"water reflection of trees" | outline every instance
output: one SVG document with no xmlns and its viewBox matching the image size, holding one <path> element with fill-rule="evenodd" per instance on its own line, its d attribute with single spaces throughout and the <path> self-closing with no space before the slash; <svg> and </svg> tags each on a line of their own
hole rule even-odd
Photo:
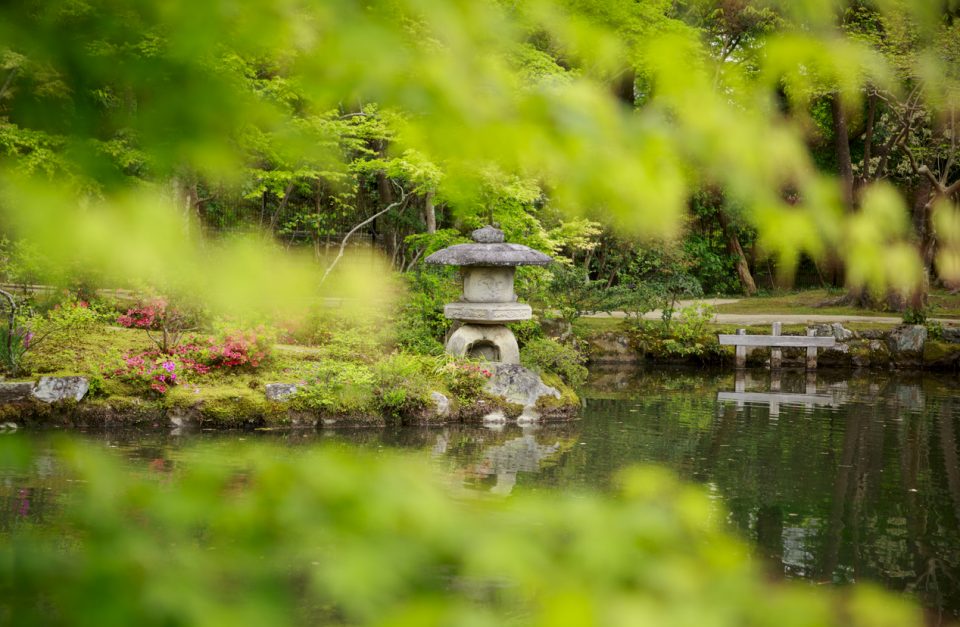
<svg viewBox="0 0 960 627">
<path fill-rule="evenodd" d="M 958 461 L 956 378 L 880 373 L 856 378 L 822 372 L 812 388 L 802 371 L 771 380 L 769 372 L 756 371 L 738 386 L 733 374 L 705 379 L 699 394 L 682 386 L 679 392 L 660 384 L 661 377 L 642 377 L 634 383 L 634 399 L 630 398 L 630 386 L 618 381 L 615 400 L 587 403 L 602 426 L 590 426 L 594 416 L 585 417 L 583 439 L 592 443 L 592 429 L 605 442 L 589 452 L 594 472 L 632 461 L 663 461 L 720 494 L 734 526 L 755 540 L 760 554 L 770 559 L 782 576 L 843 583 L 867 579 L 882 580 L 894 588 L 917 593 L 929 607 L 945 608 L 947 615 L 960 616 L 960 468 Z M 794 405 L 711 403 L 702 398 L 737 388 L 765 392 L 776 398 L 813 393 L 832 396 L 835 408 Z"/>
<path fill-rule="evenodd" d="M 159 477 L 179 471 L 185 445 L 232 446 L 238 439 L 279 441 L 290 447 L 314 446 L 407 449 L 432 458 L 458 488 L 503 494 L 520 487 L 606 488 L 619 468 L 637 462 L 665 464 L 704 485 L 728 511 L 730 524 L 755 542 L 758 550 L 781 576 L 840 583 L 873 579 L 920 596 L 929 607 L 943 608 L 946 616 L 960 617 L 960 403 L 953 399 L 958 378 L 880 374 L 852 378 L 821 371 L 812 385 L 803 373 L 785 372 L 777 387 L 784 393 L 829 395 L 837 401 L 833 407 L 782 405 L 774 416 L 767 404 L 716 403 L 717 392 L 736 387 L 733 372 L 682 373 L 665 370 L 646 376 L 617 373 L 605 375 L 613 388 L 588 393 L 587 410 L 579 422 L 524 429 L 510 425 L 497 430 L 463 424 L 441 428 L 367 429 L 218 434 L 200 433 L 177 437 L 164 433 L 108 432 L 85 435 L 119 451 Z M 71 488 L 49 456 L 26 477 L 10 479 L 0 488 L 0 530 L 26 521 L 39 524 L 56 513 L 57 497 Z M 771 390 L 769 373 L 757 371 L 744 378 L 744 390 Z"/>
</svg>

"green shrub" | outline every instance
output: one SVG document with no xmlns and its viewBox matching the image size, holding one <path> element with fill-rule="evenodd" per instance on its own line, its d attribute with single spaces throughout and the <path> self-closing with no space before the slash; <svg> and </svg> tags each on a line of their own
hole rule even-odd
<svg viewBox="0 0 960 627">
<path fill-rule="evenodd" d="M 649 321 L 642 321 L 631 328 L 633 341 L 644 353 L 653 357 L 667 359 L 693 357 L 705 358 L 722 354 L 722 350 L 716 340 L 715 336 L 708 332 L 707 326 L 715 314 L 715 307 L 701 303 L 695 303 L 679 310 L 678 315 L 669 326 Z"/>
<path fill-rule="evenodd" d="M 902 314 L 902 320 L 904 324 L 913 325 L 923 325 L 927 322 L 928 314 L 928 310 L 925 308 L 919 308 L 907 307 Z"/>
<path fill-rule="evenodd" d="M 329 356 L 333 358 L 369 362 L 376 360 L 383 352 L 387 339 L 384 329 L 387 325 L 381 317 L 373 314 L 349 315 L 340 310 L 321 307 L 316 307 L 301 319 L 278 321 L 277 326 L 282 329 L 280 340 L 286 343 L 323 347 Z"/>
<path fill-rule="evenodd" d="M 707 333 L 707 326 L 714 317 L 716 310 L 712 305 L 698 302 L 683 308 L 679 309 L 679 318 L 674 321 L 672 331 L 673 337 L 680 341 L 698 341 L 703 339 Z"/>
<path fill-rule="evenodd" d="M 384 345 L 381 337 L 371 329 L 361 327 L 340 329 L 329 338 L 322 346 L 324 354 L 333 360 L 352 361 L 367 363 L 373 363 L 383 355 Z"/>
<path fill-rule="evenodd" d="M 373 366 L 374 380 L 374 394 L 378 408 L 389 418 L 397 419 L 421 409 L 427 404 L 438 362 L 433 358 L 402 353 L 396 353 L 377 363 Z"/>
<path fill-rule="evenodd" d="M 370 367 L 361 364 L 327 361 L 321 361 L 316 364 L 309 375 L 301 382 L 294 401 L 307 408 L 332 413 L 352 413 L 373 410 L 375 376 Z"/>
<path fill-rule="evenodd" d="M 544 305 L 570 324 L 585 314 L 611 311 L 617 307 L 618 301 L 613 298 L 614 293 L 607 289 L 605 284 L 597 281 L 591 281 L 586 271 L 580 267 L 555 264 L 551 269 L 553 278 L 544 296 Z"/>
<path fill-rule="evenodd" d="M 510 323 L 507 325 L 514 334 L 520 347 L 524 346 L 531 341 L 544 337 L 543 331 L 538 321 L 532 319 Z"/>
<path fill-rule="evenodd" d="M 586 358 L 573 348 L 548 338 L 541 338 L 530 342 L 521 349 L 521 362 L 532 369 L 539 371 L 547 371 L 557 374 L 568 384 L 575 387 L 583 384 L 588 376 L 588 372 L 585 366 Z"/>
<path fill-rule="evenodd" d="M 452 359 L 438 370 L 446 390 L 456 397 L 458 403 L 462 405 L 471 403 L 483 395 L 483 389 L 493 372 L 483 364 L 469 361 Z"/>
<path fill-rule="evenodd" d="M 403 275 L 408 288 L 407 293 L 401 297 L 396 313 L 395 338 L 397 346 L 411 353 L 430 355 L 442 355 L 444 350 L 443 339 L 452 322 L 443 315 L 443 305 L 458 300 L 461 289 L 446 270 L 425 269 Z"/>
<path fill-rule="evenodd" d="M 34 313 L 14 300 L 12 321 L 9 315 L 9 302 L 5 302 L 3 320 L 0 324 L 0 365 L 12 376 L 19 376 L 25 368 L 24 359 L 27 353 L 42 345 L 47 348 L 69 345 L 81 332 L 91 329 L 103 321 L 102 316 L 84 302 L 71 300 L 55 306 L 44 314 Z"/>
</svg>

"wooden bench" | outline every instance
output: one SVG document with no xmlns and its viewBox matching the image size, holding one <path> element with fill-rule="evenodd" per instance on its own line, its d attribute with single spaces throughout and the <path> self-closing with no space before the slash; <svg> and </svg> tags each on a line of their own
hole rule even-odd
<svg viewBox="0 0 960 627">
<path fill-rule="evenodd" d="M 770 369 L 780 369 L 782 359 L 782 348 L 791 347 L 807 348 L 806 367 L 814 370 L 817 366 L 817 352 L 819 348 L 830 348 L 836 345 L 836 337 L 814 337 L 814 329 L 807 329 L 807 336 L 781 336 L 781 323 L 775 322 L 772 326 L 772 335 L 746 335 L 746 329 L 739 329 L 736 334 L 719 334 L 718 338 L 721 345 L 732 345 L 736 347 L 735 368 L 744 368 L 746 364 L 746 353 L 747 347 L 771 347 Z"/>
</svg>

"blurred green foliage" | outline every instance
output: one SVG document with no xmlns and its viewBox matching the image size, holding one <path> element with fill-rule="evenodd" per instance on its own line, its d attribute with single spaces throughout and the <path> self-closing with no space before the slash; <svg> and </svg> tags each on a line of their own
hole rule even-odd
<svg viewBox="0 0 960 627">
<path fill-rule="evenodd" d="M 757 231 L 758 254 L 775 257 L 782 274 L 789 276 L 803 257 L 822 259 L 834 251 L 850 264 L 849 281 L 876 290 L 915 286 L 932 261 L 908 229 L 885 218 L 909 214 L 903 193 L 871 189 L 881 177 L 867 162 L 853 213 L 834 174 L 824 171 L 811 135 L 825 130 L 812 114 L 832 99 L 842 101 L 853 126 L 875 94 L 902 104 L 916 87 L 924 119 L 894 144 L 898 163 L 946 163 L 951 145 L 938 130 L 956 107 L 955 9 L 952 3 L 721 2 L 538 1 L 525 3 L 387 0 L 360 5 L 343 0 L 314 5 L 292 0 L 218 3 L 203 7 L 181 0 L 123 3 L 95 0 L 63 3 L 24 2 L 0 6 L 0 150 L 5 166 L 0 190 L 6 226 L 28 238 L 59 267 L 74 261 L 112 278 L 179 279 L 183 291 L 205 294 L 218 304 L 292 303 L 284 294 L 311 290 L 316 274 L 263 242 L 223 243 L 219 254 L 185 233 L 201 212 L 215 221 L 246 203 L 260 203 L 260 225 L 294 235 L 306 231 L 321 254 L 321 238 L 396 200 L 397 187 L 407 196 L 377 227 L 402 236 L 418 231 L 431 207 L 442 205 L 467 226 L 500 215 L 510 236 L 541 237 L 523 218 L 529 206 L 548 206 L 571 216 L 589 216 L 646 237 L 676 236 L 683 230 L 690 197 L 707 186 L 721 190 Z M 946 232 L 936 256 L 944 277 L 956 271 L 953 236 Z M 877 139 L 897 138 L 896 105 L 889 104 Z M 945 191 L 952 183 L 948 167 L 933 173 Z M 348 292 L 360 281 L 346 279 L 336 289 Z M 382 274 L 366 268 L 368 283 Z"/>
<path fill-rule="evenodd" d="M 22 516 L 6 522 L 0 538 L 0 622 L 19 625 L 231 625 L 346 624 L 434 625 L 638 625 L 920 625 L 919 612 L 907 603 L 865 585 L 841 592 L 788 583 L 772 584 L 748 557 L 748 548 L 722 530 L 722 516 L 705 493 L 656 468 L 633 469 L 620 474 L 616 495 L 527 493 L 502 501 L 453 498 L 436 471 L 410 458 L 335 447 L 296 451 L 265 446 L 200 446 L 184 451 L 176 463 L 134 469 L 107 452 L 68 441 L 34 452 L 17 437 L 0 440 L 4 472 L 14 475 L 50 456 L 67 467 L 74 489 L 58 498 L 59 515 L 42 525 Z M 0 489 L 8 499 L 16 486 L 6 482 Z"/>
</svg>

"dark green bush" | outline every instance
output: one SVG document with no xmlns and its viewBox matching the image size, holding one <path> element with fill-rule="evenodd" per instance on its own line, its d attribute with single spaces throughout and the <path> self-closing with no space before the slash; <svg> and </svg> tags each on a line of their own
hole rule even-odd
<svg viewBox="0 0 960 627">
<path fill-rule="evenodd" d="M 459 300 L 460 288 L 447 270 L 424 269 L 402 275 L 407 287 L 407 293 L 400 300 L 396 314 L 395 331 L 396 344 L 401 348 L 412 353 L 432 355 L 439 355 L 443 353 L 443 342 L 445 334 L 450 327 L 451 321 L 443 316 L 443 308 L 445 304 Z"/>
</svg>

